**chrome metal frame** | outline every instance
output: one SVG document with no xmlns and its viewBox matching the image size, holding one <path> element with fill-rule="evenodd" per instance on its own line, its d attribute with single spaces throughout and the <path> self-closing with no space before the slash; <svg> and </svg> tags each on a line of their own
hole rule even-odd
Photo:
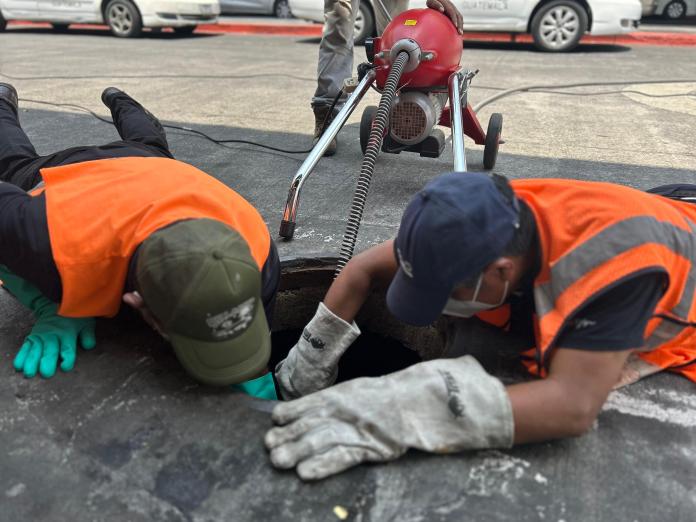
<svg viewBox="0 0 696 522">
<path fill-rule="evenodd" d="M 294 232 L 301 189 L 306 180 L 313 171 L 318 162 L 323 156 L 331 141 L 335 138 L 362 98 L 375 80 L 376 76 L 374 69 L 370 69 L 359 83 L 356 88 L 332 122 L 322 135 L 314 147 L 300 167 L 294 177 L 289 190 L 279 234 L 285 239 L 292 239 Z"/>
<path fill-rule="evenodd" d="M 463 112 L 463 107 L 467 107 L 468 88 L 471 80 L 476 73 L 468 70 L 460 69 L 449 77 L 448 86 L 450 102 L 450 115 L 453 157 L 454 157 L 454 172 L 466 172 L 467 168 L 464 141 Z"/>
</svg>

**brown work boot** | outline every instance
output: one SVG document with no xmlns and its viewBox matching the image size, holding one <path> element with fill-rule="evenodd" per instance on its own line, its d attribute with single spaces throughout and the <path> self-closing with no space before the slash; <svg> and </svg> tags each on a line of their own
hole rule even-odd
<svg viewBox="0 0 696 522">
<path fill-rule="evenodd" d="M 334 114 L 329 115 L 330 106 L 313 107 L 315 119 L 315 124 L 313 145 L 315 145 L 324 131 L 331 123 L 334 117 Z M 336 153 L 337 147 L 337 138 L 334 138 L 329 145 L 324 153 L 324 156 L 332 156 Z"/>
</svg>

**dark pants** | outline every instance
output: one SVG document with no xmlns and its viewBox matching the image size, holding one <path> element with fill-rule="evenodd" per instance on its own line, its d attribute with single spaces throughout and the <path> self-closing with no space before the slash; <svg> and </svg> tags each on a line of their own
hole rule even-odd
<svg viewBox="0 0 696 522">
<path fill-rule="evenodd" d="M 8 182 L 28 191 L 41 182 L 40 169 L 94 160 L 122 157 L 173 157 L 169 149 L 165 133 L 159 122 L 136 101 L 124 93 L 115 97 L 111 111 L 114 124 L 122 140 L 101 146 L 91 146 L 75 147 L 44 156 L 39 156 L 21 127 L 17 118 L 8 104 L 0 99 L 0 181 Z"/>
<path fill-rule="evenodd" d="M 673 199 L 681 200 L 696 203 L 696 184 L 685 184 L 673 184 L 660 186 L 649 190 L 647 192 L 659 195 Z"/>
</svg>

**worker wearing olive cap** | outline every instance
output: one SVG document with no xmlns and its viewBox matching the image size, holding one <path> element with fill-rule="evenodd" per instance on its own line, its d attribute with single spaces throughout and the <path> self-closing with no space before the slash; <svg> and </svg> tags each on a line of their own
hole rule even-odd
<svg viewBox="0 0 696 522">
<path fill-rule="evenodd" d="M 411 448 L 439 453 L 485 448 L 506 448 L 515 444 L 581 435 L 591 427 L 611 389 L 663 370 L 677 372 L 696 382 L 696 204 L 696 185 L 664 186 L 647 193 L 619 185 L 568 180 L 538 179 L 508 182 L 504 177 L 470 173 L 451 173 L 436 178 L 412 199 L 404 214 L 396 239 L 373 247 L 352 259 L 333 283 L 311 323 L 275 373 L 282 396 L 295 400 L 275 406 L 272 419 L 279 425 L 265 435 L 272 463 L 279 468 L 296 468 L 302 479 L 320 479 L 360 463 L 393 460 Z M 387 305 L 395 317 L 409 324 L 426 326 L 442 315 L 452 316 L 456 326 L 447 343 L 446 359 L 429 360 L 384 377 L 358 379 L 332 386 L 340 357 L 360 332 L 353 320 L 373 287 L 388 286 Z M 520 352 L 521 360 L 532 374 L 545 379 L 505 386 L 467 353 L 469 342 L 467 324 L 474 316 L 529 339 L 529 350 Z"/>
<path fill-rule="evenodd" d="M 181 364 L 193 377 L 207 384 L 226 385 L 254 381 L 249 385 L 261 395 L 275 397 L 271 374 L 264 375 L 270 352 L 269 323 L 279 278 L 278 254 L 259 211 L 235 192 L 201 170 L 172 158 L 161 123 L 129 95 L 111 86 L 101 94 L 122 140 L 99 147 L 78 147 L 39 157 L 18 122 L 17 92 L 9 83 L 0 85 L 0 203 L 0 277 L 6 289 L 35 313 L 37 321 L 14 360 L 14 367 L 28 376 L 52 377 L 58 366 L 66 372 L 74 367 L 78 343 L 87 350 L 95 347 L 94 318 L 115 316 L 123 301 L 139 310 L 145 319 L 170 341 Z"/>
</svg>

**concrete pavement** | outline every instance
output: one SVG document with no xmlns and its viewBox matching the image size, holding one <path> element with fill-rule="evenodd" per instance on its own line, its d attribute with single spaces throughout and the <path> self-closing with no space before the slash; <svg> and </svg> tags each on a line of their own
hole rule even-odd
<svg viewBox="0 0 696 522">
<path fill-rule="evenodd" d="M 304 484 L 292 474 L 271 469 L 260 439 L 271 422 L 257 401 L 196 385 L 182 371 L 166 346 L 135 320 L 100 321 L 98 349 L 79 355 L 75 371 L 46 381 L 25 380 L 11 369 L 12 357 L 32 324 L 30 316 L 5 295 L 0 297 L 0 470 L 0 520 L 184 520 L 337 520 L 335 506 L 345 507 L 353 521 L 573 520 L 691 521 L 696 505 L 693 483 L 696 455 L 694 384 L 672 375 L 660 375 L 613 395 L 594 429 L 582 438 L 497 451 L 441 456 L 412 455 L 390 465 L 364 466 L 318 484 Z M 216 137 L 252 140 L 286 148 L 303 149 L 310 144 L 311 114 L 309 107 L 316 65 L 317 39 L 201 35 L 184 39 L 161 33 L 138 40 L 117 40 L 95 30 L 56 35 L 36 28 L 0 33 L 0 79 L 14 83 L 20 92 L 21 121 L 40 153 L 86 143 L 99 143 L 116 139 L 115 129 L 71 108 L 40 105 L 27 100 L 80 104 L 106 116 L 98 96 L 106 85 L 117 85 L 132 94 L 165 122 L 198 129 Z M 691 79 L 691 84 L 582 88 L 570 92 L 621 91 L 585 97 L 543 93 L 513 95 L 485 108 L 480 116 L 485 123 L 492 111 L 504 113 L 504 144 L 495 171 L 511 177 L 558 177 L 612 181 L 642 188 L 682 181 L 696 182 L 695 100 L 691 97 L 645 97 L 634 93 L 687 95 L 696 88 L 696 63 L 689 48 L 584 46 L 566 56 L 536 53 L 526 44 L 468 43 L 463 62 L 482 71 L 471 86 L 473 104 L 502 89 L 527 84 L 563 84 L 586 81 Z M 283 259 L 336 255 L 360 162 L 357 123 L 365 104 L 378 102 L 372 92 L 341 134 L 337 156 L 322 160 L 304 190 L 295 241 L 278 245 Z M 289 182 L 303 156 L 268 152 L 247 145 L 219 146 L 174 130 L 168 134 L 174 154 L 221 179 L 257 205 L 275 235 Z M 359 250 L 394 235 L 405 203 L 430 177 L 451 169 L 451 153 L 435 161 L 405 154 L 380 157 L 358 244 Z M 472 170 L 481 166 L 481 148 L 467 143 Z"/>
</svg>

